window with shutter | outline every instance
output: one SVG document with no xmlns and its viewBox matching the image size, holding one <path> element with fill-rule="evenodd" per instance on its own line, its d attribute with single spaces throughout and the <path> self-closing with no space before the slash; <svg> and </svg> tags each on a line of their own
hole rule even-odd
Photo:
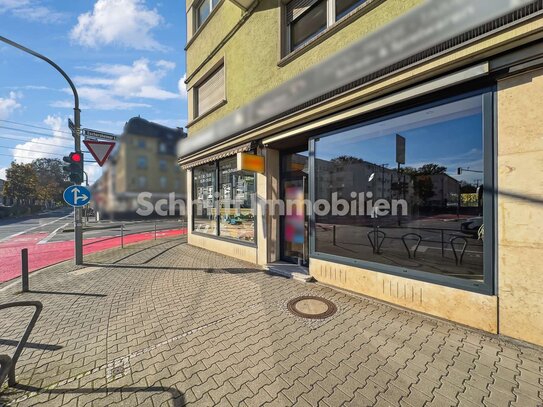
<svg viewBox="0 0 543 407">
<path fill-rule="evenodd" d="M 206 80 L 196 87 L 195 91 L 196 99 L 196 118 L 204 114 L 225 100 L 225 74 L 224 65 L 222 65 L 206 79 Z"/>
</svg>

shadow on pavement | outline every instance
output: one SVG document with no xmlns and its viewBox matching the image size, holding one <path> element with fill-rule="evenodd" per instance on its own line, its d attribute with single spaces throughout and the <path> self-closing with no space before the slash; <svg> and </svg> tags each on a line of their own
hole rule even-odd
<svg viewBox="0 0 543 407">
<path fill-rule="evenodd" d="M 247 268 L 222 268 L 212 269 L 208 267 L 206 268 L 195 268 L 167 266 L 147 266 L 135 264 L 114 264 L 92 263 L 86 263 L 83 265 L 90 267 L 118 268 L 121 269 L 137 269 L 160 270 L 192 271 L 203 271 L 210 274 L 223 272 L 234 274 L 241 274 L 264 273 L 266 270 Z"/>
<path fill-rule="evenodd" d="M 53 345 L 37 343 L 27 342 L 24 347 L 26 348 L 30 348 L 50 351 L 54 351 L 62 349 L 64 347 L 57 345 Z M 4 339 L 0 338 L 0 345 L 13 346 L 17 346 L 19 343 L 19 341 L 12 340 L 8 339 Z"/>
<path fill-rule="evenodd" d="M 175 407 L 181 407 L 185 405 L 185 400 L 183 394 L 176 389 L 171 387 L 154 386 L 146 387 L 112 387 L 96 389 L 79 389 L 75 388 L 63 389 L 46 389 L 33 386 L 17 384 L 13 389 L 5 389 L 3 393 L 0 393 L 0 406 L 11 401 L 9 397 L 10 395 L 9 391 L 14 389 L 29 392 L 35 392 L 39 394 L 79 394 L 104 393 L 111 394 L 117 392 L 129 393 L 144 392 L 156 393 L 163 392 L 167 392 L 171 394 L 171 404 Z M 11 393 L 13 399 L 17 399 L 16 393 Z"/>
<path fill-rule="evenodd" d="M 37 294 L 58 295 L 71 295 L 76 296 L 97 297 L 107 297 L 107 295 L 105 294 L 94 294 L 88 293 L 68 292 L 47 291 L 32 290 L 27 291 L 30 293 Z"/>
</svg>

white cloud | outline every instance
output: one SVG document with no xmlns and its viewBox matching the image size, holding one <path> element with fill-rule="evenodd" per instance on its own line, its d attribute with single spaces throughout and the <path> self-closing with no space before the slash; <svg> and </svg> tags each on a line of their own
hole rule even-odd
<svg viewBox="0 0 543 407">
<path fill-rule="evenodd" d="M 0 98 L 0 119 L 6 119 L 16 110 L 21 108 L 21 104 L 17 101 L 22 97 L 22 94 L 13 91 L 9 93 L 8 98 Z"/>
<path fill-rule="evenodd" d="M 5 180 L 6 178 L 6 172 L 7 168 L 3 167 L 5 168 L 0 168 L 0 179 Z"/>
<path fill-rule="evenodd" d="M 139 107 L 150 107 L 150 104 L 142 103 L 139 99 L 163 100 L 176 99 L 182 97 L 177 93 L 163 89 L 160 85 L 161 80 L 176 66 L 173 62 L 161 60 L 153 64 L 148 59 L 138 59 L 131 65 L 122 65 L 118 64 L 110 65 L 98 65 L 89 69 L 93 72 L 100 75 L 74 77 L 74 79 L 82 99 L 87 108 L 106 110 L 115 109 L 129 109 Z M 71 107 L 71 102 L 66 101 L 54 102 L 54 107 Z"/>
<path fill-rule="evenodd" d="M 70 141 L 65 139 L 66 135 L 62 131 L 67 131 L 67 129 L 63 129 L 63 123 L 67 123 L 60 116 L 49 116 L 42 122 L 53 130 L 53 137 L 37 137 L 33 138 L 29 141 L 16 145 L 12 153 L 16 158 L 17 161 L 28 163 L 37 158 L 55 158 L 54 154 L 62 154 L 67 152 L 67 148 L 70 144 Z"/>
<path fill-rule="evenodd" d="M 80 15 L 76 26 L 71 30 L 70 35 L 72 40 L 84 46 L 95 48 L 101 45 L 119 45 L 123 47 L 141 50 L 165 50 L 166 48 L 157 42 L 152 35 L 151 31 L 162 23 L 163 19 L 156 9 L 148 9 L 143 0 L 97 0 L 92 11 Z"/>
<path fill-rule="evenodd" d="M 65 20 L 65 14 L 54 10 L 41 4 L 40 0 L 0 0 L 0 14 L 9 13 L 14 16 L 32 22 L 55 23 Z"/>
<path fill-rule="evenodd" d="M 178 86 L 179 92 L 182 98 L 185 99 L 187 98 L 187 88 L 185 82 L 186 78 L 186 74 L 184 74 L 180 79 L 178 83 Z"/>
</svg>

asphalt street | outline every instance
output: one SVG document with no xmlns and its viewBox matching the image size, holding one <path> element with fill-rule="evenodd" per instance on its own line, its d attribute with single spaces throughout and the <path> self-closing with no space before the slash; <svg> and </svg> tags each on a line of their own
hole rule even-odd
<svg viewBox="0 0 543 407">
<path fill-rule="evenodd" d="M 23 217 L 0 219 L 0 244 L 21 235 L 30 233 L 45 232 L 53 233 L 59 227 L 72 222 L 72 208 L 62 208 L 55 210 Z"/>
</svg>

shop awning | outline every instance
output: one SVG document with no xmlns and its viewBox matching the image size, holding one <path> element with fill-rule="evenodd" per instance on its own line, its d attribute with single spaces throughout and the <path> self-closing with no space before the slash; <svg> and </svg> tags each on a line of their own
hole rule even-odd
<svg viewBox="0 0 543 407">
<path fill-rule="evenodd" d="M 197 166 L 201 165 L 238 154 L 238 153 L 247 152 L 254 148 L 253 142 L 248 142 L 222 151 L 208 156 L 204 158 L 197 159 L 193 161 L 189 159 L 185 160 L 180 160 L 179 163 L 182 169 L 185 170 L 193 168 Z"/>
</svg>

